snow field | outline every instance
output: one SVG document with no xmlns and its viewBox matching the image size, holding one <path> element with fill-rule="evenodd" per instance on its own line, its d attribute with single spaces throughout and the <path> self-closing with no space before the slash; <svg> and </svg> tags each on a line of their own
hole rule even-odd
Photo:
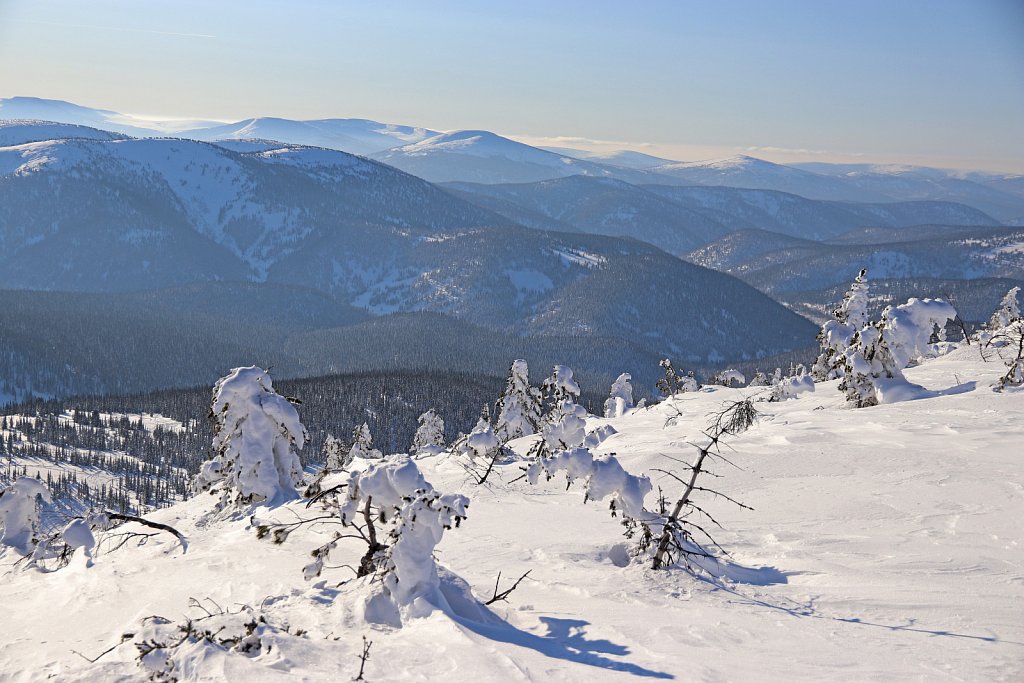
<svg viewBox="0 0 1024 683">
<path fill-rule="evenodd" d="M 363 635 L 373 642 L 366 678 L 373 681 L 680 680 L 1019 680 L 1024 674 L 1024 558 L 1020 520 L 1024 514 L 1024 391 L 992 392 L 989 387 L 1005 369 L 1000 362 L 979 362 L 975 348 L 965 348 L 905 371 L 908 379 L 936 393 L 931 398 L 852 410 L 832 381 L 794 400 L 759 404 L 761 422 L 728 442 L 724 455 L 742 469 L 716 463 L 714 486 L 754 508 L 751 512 L 705 497 L 700 503 L 724 525 L 715 537 L 732 555 L 731 580 L 710 583 L 680 570 L 657 572 L 630 560 L 618 520 L 609 517 L 606 502 L 584 504 L 582 481 L 566 491 L 562 474 L 532 486 L 520 478 L 521 463 L 501 464 L 486 488 L 474 486 L 451 456 L 418 459 L 425 478 L 439 491 L 469 495 L 468 520 L 445 534 L 435 553 L 442 570 L 442 590 L 452 608 L 407 619 L 401 628 L 368 625 L 363 617 L 367 586 L 338 564 L 357 563 L 364 546 L 342 540 L 319 580 L 302 580 L 309 551 L 329 538 L 335 527 L 300 529 L 282 545 L 257 540 L 245 515 L 218 521 L 208 515 L 216 500 L 205 494 L 148 516 L 177 527 L 190 538 L 187 553 L 169 536 L 96 558 L 88 569 L 81 556 L 58 573 L 4 573 L 6 617 L 0 622 L 0 680 L 139 680 L 146 677 L 129 642 L 90 664 L 72 650 L 94 658 L 154 613 L 175 621 L 205 615 L 188 598 L 204 602 L 205 610 L 259 608 L 271 624 L 257 653 L 242 654 L 198 646 L 189 651 L 182 680 L 294 681 L 354 678 Z M 609 420 L 590 418 L 588 428 L 611 424 L 617 430 L 593 451 L 614 454 L 630 473 L 650 475 L 654 486 L 671 498 L 681 485 L 654 470 L 692 459 L 709 415 L 727 400 L 767 390 L 717 388 L 672 399 L 684 416 L 666 427 L 672 409 L 666 403 Z M 532 573 L 508 599 L 484 611 L 464 601 L 465 581 L 479 600 L 489 599 L 499 570 L 503 589 L 528 569 Z M 255 513 L 284 521 L 312 513 L 296 502 Z M 536 436 L 512 444 L 524 454 Z"/>
</svg>

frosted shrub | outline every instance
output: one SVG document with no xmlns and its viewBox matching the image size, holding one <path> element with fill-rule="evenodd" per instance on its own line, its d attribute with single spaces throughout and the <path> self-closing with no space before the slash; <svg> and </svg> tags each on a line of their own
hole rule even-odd
<svg viewBox="0 0 1024 683">
<path fill-rule="evenodd" d="M 797 398 L 800 394 L 807 393 L 813 393 L 815 390 L 815 385 L 813 377 L 805 372 L 804 366 L 801 365 L 799 374 L 795 374 L 789 377 L 782 378 L 780 372 L 778 377 L 772 383 L 772 389 L 771 394 L 768 400 L 772 402 L 777 402 Z"/>
<path fill-rule="evenodd" d="M 360 425 L 354 428 L 352 439 L 353 442 L 349 452 L 348 461 L 349 462 L 356 458 L 367 459 L 379 459 L 384 456 L 381 451 L 372 447 L 372 436 L 368 424 L 364 422 Z"/>
<path fill-rule="evenodd" d="M 621 465 L 613 453 L 595 457 L 588 448 L 578 447 L 557 452 L 546 458 L 536 458 L 529 465 L 526 472 L 527 480 L 532 484 L 536 484 L 542 475 L 549 481 L 559 472 L 564 472 L 569 485 L 581 480 L 586 494 L 585 500 L 602 500 L 611 496 L 610 505 L 613 515 L 620 511 L 627 518 L 637 518 L 642 516 L 645 496 L 653 490 L 649 477 L 630 474 Z"/>
<path fill-rule="evenodd" d="M 214 421 L 213 457 L 203 464 L 195 481 L 196 489 L 222 493 L 221 506 L 232 504 L 239 506 L 262 502 L 277 502 L 298 496 L 296 486 L 301 480 L 302 468 L 297 452 L 305 444 L 306 433 L 294 405 L 286 398 L 274 392 L 270 375 L 258 367 L 235 368 L 215 384 L 210 417 Z"/>
<path fill-rule="evenodd" d="M 633 396 L 633 389 L 631 383 L 631 375 L 627 373 L 621 373 L 610 388 L 609 395 L 604 404 L 604 416 L 607 418 L 613 418 L 622 416 L 629 412 L 634 407 Z"/>
<path fill-rule="evenodd" d="M 904 400 L 920 389 L 906 380 L 902 372 L 911 360 L 920 356 L 927 347 L 935 325 L 942 325 L 957 315 L 955 309 L 945 301 L 912 298 L 906 304 L 886 308 L 879 322 L 866 325 L 854 335 L 842 356 L 843 379 L 838 388 L 858 407 L 872 406 L 880 403 Z"/>
<path fill-rule="evenodd" d="M 29 556 L 34 554 L 41 540 L 38 501 L 53 503 L 51 493 L 44 483 L 32 477 L 23 476 L 17 479 L 0 493 L 0 546 L 8 547 L 22 555 Z"/>
<path fill-rule="evenodd" d="M 656 387 L 664 396 L 669 397 L 673 396 L 679 393 L 697 391 L 701 388 L 692 371 L 684 375 L 677 371 L 670 359 L 664 359 L 658 363 L 664 369 L 664 376 L 656 382 Z"/>
<path fill-rule="evenodd" d="M 358 576 L 373 575 L 380 579 L 379 590 L 367 603 L 367 620 L 393 624 L 399 609 L 411 606 L 421 597 L 434 606 L 444 602 L 439 593 L 439 580 L 433 554 L 445 531 L 456 526 L 466 517 L 469 498 L 460 494 L 442 494 L 426 481 L 415 462 L 407 456 L 390 456 L 382 460 L 370 462 L 365 470 L 348 472 L 343 485 L 331 489 L 333 497 L 330 506 L 343 526 L 352 527 L 368 546 L 357 571 Z M 314 561 L 303 569 L 307 580 L 319 576 L 330 553 L 338 543 L 337 538 L 313 552 Z M 275 530 L 274 537 L 279 543 L 288 536 Z M 265 525 L 258 533 L 265 535 L 271 532 Z"/>
<path fill-rule="evenodd" d="M 738 387 L 743 385 L 746 381 L 745 376 L 740 372 L 734 369 L 727 369 L 716 374 L 713 380 L 714 383 L 725 387 Z"/>
<path fill-rule="evenodd" d="M 339 471 L 347 468 L 350 461 L 350 451 L 341 440 L 336 438 L 332 434 L 327 434 L 322 450 L 322 458 L 324 462 L 324 469 L 328 471 Z"/>
<path fill-rule="evenodd" d="M 456 450 L 459 454 L 473 458 L 489 458 L 500 446 L 500 442 L 494 430 L 485 417 L 481 417 L 473 429 L 456 446 Z"/>
<path fill-rule="evenodd" d="M 866 269 L 862 269 L 839 307 L 833 311 L 834 319 L 826 322 L 817 336 L 821 351 L 811 370 L 813 378 L 817 381 L 827 381 L 841 374 L 846 350 L 852 342 L 855 334 L 868 324 L 868 314 L 867 309 L 869 301 Z"/>
<path fill-rule="evenodd" d="M 516 438 L 535 434 L 541 422 L 542 404 L 542 392 L 529 384 L 528 366 L 526 360 L 515 360 L 510 367 L 505 389 L 496 406 L 497 418 L 495 428 L 495 432 L 502 443 Z M 568 377 L 571 381 L 571 370 Z"/>
<path fill-rule="evenodd" d="M 574 374 L 571 368 L 561 365 L 555 365 L 551 376 L 546 379 L 542 385 L 542 390 L 550 410 L 560 405 L 565 401 L 569 400 L 573 402 L 578 398 L 581 392 L 579 385 L 574 379 Z"/>
<path fill-rule="evenodd" d="M 549 415 L 550 422 L 543 427 L 542 432 L 543 442 L 549 452 L 558 449 L 565 449 L 581 445 L 586 437 L 586 410 L 571 400 L 567 399 L 556 406 Z"/>
<path fill-rule="evenodd" d="M 421 414 L 418 419 L 418 426 L 409 452 L 414 455 L 422 453 L 436 453 L 443 450 L 445 425 L 441 416 L 431 409 Z"/>
</svg>

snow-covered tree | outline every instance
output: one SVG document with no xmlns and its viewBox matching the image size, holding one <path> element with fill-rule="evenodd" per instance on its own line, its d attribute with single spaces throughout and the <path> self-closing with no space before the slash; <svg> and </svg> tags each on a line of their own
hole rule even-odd
<svg viewBox="0 0 1024 683">
<path fill-rule="evenodd" d="M 493 428 L 485 416 L 481 416 L 472 430 L 456 444 L 456 452 L 469 457 L 485 459 L 493 456 L 495 451 L 500 448 L 501 443 Z"/>
<path fill-rule="evenodd" d="M 553 369 L 553 374 L 542 383 L 542 390 L 550 411 L 560 405 L 567 400 L 575 401 L 581 393 L 580 387 L 574 378 L 572 369 L 567 366 L 555 365 Z"/>
<path fill-rule="evenodd" d="M 633 391 L 631 383 L 631 375 L 627 373 L 621 373 L 612 385 L 610 389 L 609 395 L 604 404 L 604 417 L 609 418 L 620 417 L 630 411 L 634 407 L 633 396 Z"/>
<path fill-rule="evenodd" d="M 519 359 L 513 362 L 510 368 L 504 392 L 496 404 L 497 419 L 494 430 L 498 437 L 503 443 L 513 439 L 534 434 L 540 426 L 543 407 L 541 391 L 530 385 L 527 361 Z"/>
<path fill-rule="evenodd" d="M 361 576 L 374 575 L 381 580 L 373 583 L 380 589 L 366 602 L 366 618 L 373 623 L 401 623 L 401 610 L 410 607 L 420 598 L 433 605 L 443 605 L 433 551 L 446 530 L 458 525 L 466 517 L 469 498 L 460 494 L 441 494 L 426 480 L 414 461 L 406 456 L 391 456 L 369 464 L 365 470 L 348 472 L 343 490 L 337 494 L 337 513 L 343 525 L 356 527 L 369 546 L 357 572 Z M 314 561 L 303 570 L 308 580 L 320 575 L 336 540 L 313 552 Z"/>
<path fill-rule="evenodd" d="M 762 371 L 758 369 L 747 386 L 754 387 L 758 387 L 769 386 L 771 383 L 767 375 Z"/>
<path fill-rule="evenodd" d="M 586 425 L 585 420 L 587 413 L 585 409 L 570 399 L 565 399 L 559 404 L 555 406 L 549 414 L 549 421 L 541 430 L 543 438 L 542 443 L 549 452 L 562 449 L 566 449 L 581 445 L 586 437 Z"/>
<path fill-rule="evenodd" d="M 921 356 L 928 343 L 935 324 L 943 325 L 957 315 L 955 309 L 944 300 L 911 298 L 906 304 L 885 308 L 880 321 L 865 326 L 853 335 L 842 356 L 843 379 L 839 387 L 858 408 L 898 400 L 907 395 L 907 391 L 917 389 L 903 376 L 903 370 L 913 358 Z"/>
<path fill-rule="evenodd" d="M 39 501 L 52 503 L 51 492 L 41 480 L 22 475 L 0 493 L 0 545 L 12 548 L 21 555 L 28 556 L 33 555 L 41 539 L 40 528 Z"/>
<path fill-rule="evenodd" d="M 332 471 L 337 471 L 345 469 L 351 461 L 350 452 L 342 440 L 336 438 L 332 435 L 328 434 L 325 439 L 321 453 L 325 470 Z"/>
<path fill-rule="evenodd" d="M 302 468 L 297 452 L 305 445 L 306 433 L 293 403 L 274 391 L 270 376 L 263 369 L 254 366 L 236 368 L 215 384 L 210 416 L 214 423 L 213 457 L 203 464 L 195 481 L 196 489 L 222 492 L 221 505 L 233 504 L 241 506 L 253 503 L 279 501 L 297 496 L 296 486 L 302 479 Z"/>
<path fill-rule="evenodd" d="M 532 484 L 536 484 L 542 475 L 549 481 L 557 472 L 564 472 L 569 484 L 581 479 L 586 493 L 586 500 L 599 501 L 611 496 L 612 514 L 620 513 L 625 517 L 635 519 L 643 517 L 645 496 L 653 490 L 651 481 L 647 476 L 629 474 L 613 453 L 595 457 L 588 448 L 575 447 L 555 452 L 550 457 L 534 459 L 527 468 L 527 480 Z"/>
<path fill-rule="evenodd" d="M 418 427 L 411 446 L 410 453 L 414 455 L 426 451 L 434 451 L 443 447 L 445 425 L 441 416 L 431 409 L 421 414 L 418 419 Z"/>
<path fill-rule="evenodd" d="M 679 393 L 696 391 L 701 388 L 692 371 L 682 375 L 673 365 L 670 359 L 664 359 L 658 363 L 664 369 L 664 376 L 656 382 L 656 387 L 664 396 L 669 397 L 673 396 Z"/>
<path fill-rule="evenodd" d="M 855 334 L 868 324 L 868 307 L 869 301 L 866 269 L 862 269 L 848 291 L 839 307 L 833 311 L 833 319 L 826 322 L 822 327 L 817 337 L 821 350 L 820 354 L 812 367 L 811 374 L 816 381 L 826 381 L 839 375 L 841 371 L 840 367 L 844 362 L 844 355 Z"/>
<path fill-rule="evenodd" d="M 745 376 L 740 372 L 734 369 L 728 369 L 717 373 L 712 381 L 716 384 L 727 387 L 738 387 L 743 385 L 746 381 Z"/>
<path fill-rule="evenodd" d="M 1008 291 L 1004 296 L 989 322 L 987 327 L 993 332 L 1008 327 L 1011 323 L 1023 319 L 1017 298 L 1020 291 L 1020 287 L 1015 286 Z"/>
<path fill-rule="evenodd" d="M 349 453 L 349 462 L 355 458 L 370 459 L 379 459 L 384 456 L 381 451 L 372 447 L 372 436 L 368 424 L 364 422 L 353 429 L 352 442 Z"/>
<path fill-rule="evenodd" d="M 781 378 L 776 382 L 772 384 L 772 391 L 769 401 L 776 402 L 798 397 L 801 393 L 813 393 L 815 390 L 815 384 L 811 375 L 804 374 L 794 376 L 785 378 Z"/>
</svg>

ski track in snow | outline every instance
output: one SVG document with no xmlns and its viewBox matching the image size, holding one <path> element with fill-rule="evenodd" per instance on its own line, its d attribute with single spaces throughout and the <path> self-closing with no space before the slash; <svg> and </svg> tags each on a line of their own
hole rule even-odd
<svg viewBox="0 0 1024 683">
<path fill-rule="evenodd" d="M 5 618 L 0 622 L 0 680 L 108 681 L 144 679 L 131 644 L 116 648 L 92 666 L 71 650 L 94 658 L 153 613 L 175 620 L 202 614 L 188 608 L 188 598 L 212 599 L 222 606 L 263 604 L 272 618 L 309 631 L 308 636 L 284 638 L 273 651 L 255 658 L 234 654 L 208 658 L 195 680 L 302 681 L 355 678 L 362 635 L 373 642 L 366 678 L 371 681 L 882 680 L 1021 680 L 1024 675 L 1024 552 L 1020 522 L 1024 514 L 1024 392 L 995 394 L 988 387 L 1003 369 L 998 363 L 979 363 L 974 346 L 906 371 L 910 379 L 938 392 L 976 381 L 973 390 L 858 410 L 847 408 L 833 382 L 782 404 L 760 403 L 762 422 L 730 441 L 726 456 L 743 470 L 718 463 L 713 485 L 756 509 L 752 513 L 706 497 L 700 501 L 725 526 L 715 536 L 743 568 L 744 582 L 712 584 L 678 570 L 657 573 L 638 563 L 622 566 L 622 529 L 603 504 L 584 504 L 579 484 L 567 491 L 562 477 L 532 487 L 521 480 L 519 464 L 504 465 L 490 490 L 472 486 L 459 466 L 443 455 L 418 461 L 437 489 L 470 495 L 469 519 L 445 535 L 437 554 L 439 563 L 469 582 L 478 598 L 489 598 L 499 570 L 504 586 L 529 568 L 531 575 L 506 602 L 492 606 L 499 623 L 479 623 L 435 612 L 396 629 L 366 626 L 352 609 L 363 590 L 344 569 L 326 570 L 320 589 L 302 581 L 301 569 L 328 529 L 295 532 L 282 546 L 256 540 L 245 519 L 207 523 L 201 518 L 214 501 L 205 495 L 148 516 L 173 525 L 190 537 L 187 555 L 168 536 L 98 557 L 89 569 L 78 559 L 57 573 L 11 572 L 3 574 Z M 651 468 L 673 465 L 667 457 L 691 459 L 709 414 L 727 400 L 759 390 L 718 388 L 675 398 L 685 417 L 667 428 L 665 404 L 612 420 L 591 419 L 590 428 L 611 422 L 618 431 L 596 451 L 615 452 L 631 473 L 648 473 L 671 497 L 679 485 Z M 357 561 L 361 547 L 341 545 L 328 564 Z M 258 511 L 259 516 L 293 519 L 289 510 Z"/>
</svg>

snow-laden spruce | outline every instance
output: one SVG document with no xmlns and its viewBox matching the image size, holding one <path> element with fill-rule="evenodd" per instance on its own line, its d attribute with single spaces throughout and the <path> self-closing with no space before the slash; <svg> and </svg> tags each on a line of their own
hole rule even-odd
<svg viewBox="0 0 1024 683">
<path fill-rule="evenodd" d="M 260 367 L 237 367 L 215 384 L 210 415 L 214 423 L 213 457 L 203 464 L 195 481 L 196 489 L 222 493 L 221 506 L 231 504 L 239 506 L 263 502 L 279 502 L 299 496 L 296 487 L 302 479 L 302 468 L 297 451 L 305 445 L 306 433 L 295 407 L 289 400 L 275 392 L 269 374 Z"/>
<path fill-rule="evenodd" d="M 869 301 L 866 269 L 862 269 L 845 295 L 843 302 L 833 312 L 834 317 L 823 325 L 817 337 L 821 350 L 820 354 L 812 367 L 811 374 L 816 381 L 824 381 L 837 377 L 841 372 L 845 353 L 856 333 L 868 324 L 868 305 Z"/>
<path fill-rule="evenodd" d="M 1004 297 L 989 323 L 987 329 L 979 333 L 978 339 L 982 346 L 983 357 L 992 348 L 1007 366 L 1007 372 L 999 379 L 994 388 L 998 391 L 1024 385 L 1024 318 L 1021 314 L 1017 299 L 1020 287 L 1013 287 Z"/>
<path fill-rule="evenodd" d="M 775 402 L 795 398 L 804 393 L 813 393 L 815 390 L 815 385 L 813 377 L 807 374 L 799 374 L 785 378 L 780 378 L 772 384 L 772 391 L 769 400 Z"/>
<path fill-rule="evenodd" d="M 673 365 L 670 359 L 666 359 L 660 360 L 659 365 L 664 371 L 664 376 L 656 382 L 656 387 L 664 396 L 669 397 L 677 395 L 678 393 L 698 391 L 701 388 L 692 371 L 684 375 L 679 372 Z"/>
<path fill-rule="evenodd" d="M 740 387 L 746 383 L 746 378 L 742 373 L 734 369 L 727 369 L 716 374 L 713 381 L 716 384 L 727 387 Z"/>
<path fill-rule="evenodd" d="M 379 459 L 384 456 L 380 450 L 373 448 L 372 443 L 372 436 L 368 424 L 365 422 L 353 428 L 352 443 L 348 458 L 349 463 L 355 458 L 368 459 Z"/>
<path fill-rule="evenodd" d="M 630 411 L 634 407 L 633 390 L 631 383 L 631 375 L 627 373 L 621 373 L 612 385 L 609 392 L 609 396 L 604 403 L 604 417 L 609 418 L 621 417 Z"/>
<path fill-rule="evenodd" d="M 1004 296 L 989 322 L 988 328 L 993 331 L 1003 329 L 1009 326 L 1011 323 L 1022 319 L 1022 316 L 1018 301 L 1018 295 L 1021 288 L 1016 286 L 1008 291 Z"/>
<path fill-rule="evenodd" d="M 346 469 L 351 459 L 349 450 L 343 442 L 332 435 L 328 434 L 325 439 L 321 452 L 325 470 L 330 471 L 338 471 Z"/>
<path fill-rule="evenodd" d="M 513 362 L 510 368 L 504 391 L 496 405 L 497 418 L 494 431 L 503 444 L 513 439 L 534 434 L 540 426 L 543 407 L 542 395 L 540 390 L 530 385 L 528 365 L 525 360 L 518 359 Z M 569 377 L 571 382 L 571 370 Z"/>
<path fill-rule="evenodd" d="M 924 355 L 936 325 L 943 326 L 957 315 L 955 309 L 944 300 L 911 298 L 906 304 L 885 308 L 880 321 L 866 325 L 854 334 L 841 357 L 842 380 L 839 387 L 858 408 L 903 400 L 922 395 L 923 390 L 906 379 L 903 372 L 911 360 Z"/>
<path fill-rule="evenodd" d="M 576 400 L 582 391 L 574 378 L 574 373 L 570 367 L 562 365 L 554 365 L 552 374 L 542 383 L 542 390 L 549 407 L 560 404 L 566 400 Z"/>
<path fill-rule="evenodd" d="M 51 493 L 44 483 L 32 477 L 22 476 L 17 479 L 0 493 L 0 546 L 8 547 L 25 556 L 33 555 L 41 539 L 40 520 L 38 502 L 52 503 Z"/>
<path fill-rule="evenodd" d="M 441 416 L 432 409 L 422 413 L 418 418 L 418 426 L 409 452 L 414 455 L 421 454 L 435 454 L 443 451 L 445 423 Z"/>
</svg>

